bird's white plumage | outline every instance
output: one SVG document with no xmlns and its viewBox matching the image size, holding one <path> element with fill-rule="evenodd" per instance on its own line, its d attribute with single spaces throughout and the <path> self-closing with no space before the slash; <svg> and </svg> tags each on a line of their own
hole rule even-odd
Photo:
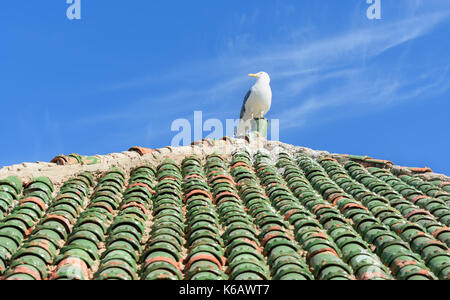
<svg viewBox="0 0 450 300">
<path fill-rule="evenodd" d="M 242 109 L 240 118 L 240 122 L 236 131 L 236 135 L 241 136 L 245 135 L 249 129 L 250 121 L 255 118 L 263 118 L 271 108 L 272 98 L 272 93 L 270 85 L 270 78 L 268 74 L 264 72 L 261 72 L 256 74 L 250 74 L 250 76 L 257 78 L 257 82 L 253 86 L 247 94 Z"/>
</svg>

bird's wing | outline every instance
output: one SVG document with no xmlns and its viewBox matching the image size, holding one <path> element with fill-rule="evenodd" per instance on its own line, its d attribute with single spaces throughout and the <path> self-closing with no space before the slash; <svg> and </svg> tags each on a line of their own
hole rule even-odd
<svg viewBox="0 0 450 300">
<path fill-rule="evenodd" d="M 246 105 L 248 101 L 248 99 L 249 99 L 252 92 L 251 88 L 246 95 L 244 99 L 244 100 L 240 116 L 240 119 L 243 119 L 244 116 L 246 111 Z"/>
</svg>

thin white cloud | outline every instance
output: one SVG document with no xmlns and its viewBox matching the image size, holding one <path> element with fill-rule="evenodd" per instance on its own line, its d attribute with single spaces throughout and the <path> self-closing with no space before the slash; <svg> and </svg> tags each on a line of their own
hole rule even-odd
<svg viewBox="0 0 450 300">
<path fill-rule="evenodd" d="M 360 108 L 369 110 L 382 102 L 386 107 L 400 101 L 426 94 L 446 91 L 449 87 L 442 83 L 438 88 L 433 82 L 436 78 L 436 73 L 427 73 L 421 80 L 405 74 L 405 70 L 390 69 L 388 73 L 384 69 L 366 65 L 371 60 L 394 48 L 424 36 L 449 18 L 449 12 L 445 11 L 417 15 L 391 23 L 383 22 L 369 28 L 353 29 L 343 34 L 315 40 L 302 40 L 275 46 L 265 45 L 254 49 L 265 49 L 258 53 L 243 55 L 234 43 L 231 52 L 218 57 L 200 62 L 192 62 L 164 74 L 135 79 L 110 87 L 114 90 L 132 89 L 154 85 L 159 82 L 170 83 L 179 87 L 163 93 L 132 102 L 128 112 L 122 115 L 115 113 L 108 115 L 105 120 L 124 117 L 145 118 L 142 107 L 148 107 L 158 103 L 165 103 L 171 107 L 171 114 L 212 109 L 220 116 L 235 116 L 228 109 L 232 106 L 238 110 L 249 82 L 245 75 L 249 72 L 256 72 L 263 68 L 272 74 L 274 89 L 274 115 L 280 117 L 283 127 L 303 126 L 308 118 L 327 108 L 360 104 L 364 103 L 365 107 Z M 304 93 L 325 82 L 331 87 L 319 94 L 305 95 Z M 276 105 L 277 101 L 288 101 L 290 105 L 286 111 L 278 111 Z M 432 70 L 442 77 L 446 66 L 441 66 Z M 185 82 L 186 77 L 194 83 L 193 87 Z M 227 115 L 222 108 L 229 111 Z M 184 70 L 181 76 L 179 70 Z M 248 45 L 241 46 L 247 49 Z"/>
<path fill-rule="evenodd" d="M 369 57 L 377 56 L 388 50 L 424 35 L 449 17 L 449 12 L 440 12 L 420 16 L 388 24 L 374 26 L 370 28 L 352 30 L 348 33 L 339 36 L 311 42 L 292 45 L 292 44 L 285 45 L 277 49 L 273 49 L 255 57 L 247 58 L 245 63 L 250 65 L 255 64 L 268 63 L 288 69 L 311 68 L 330 64 L 333 65 L 346 63 L 360 59 L 363 54 Z"/>
<path fill-rule="evenodd" d="M 450 90 L 450 81 L 448 67 L 444 68 L 434 69 L 422 74 L 421 78 L 413 79 L 409 79 L 393 78 L 388 76 L 384 78 L 378 78 L 372 81 L 365 78 L 359 78 L 355 76 L 345 84 L 337 88 L 326 90 L 305 100 L 300 104 L 288 110 L 283 111 L 277 116 L 281 121 L 281 125 L 286 129 L 303 127 L 305 124 L 312 125 L 319 124 L 323 122 L 352 116 L 366 110 L 379 110 L 402 102 L 411 99 L 416 99 L 425 95 L 429 97 L 441 94 Z M 344 116 L 334 111 L 337 107 L 348 108 Z"/>
</svg>

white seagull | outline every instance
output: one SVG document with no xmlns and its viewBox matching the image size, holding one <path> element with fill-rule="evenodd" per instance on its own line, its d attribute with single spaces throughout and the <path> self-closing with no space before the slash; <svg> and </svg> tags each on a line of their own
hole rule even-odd
<svg viewBox="0 0 450 300">
<path fill-rule="evenodd" d="M 269 75 L 265 72 L 260 72 L 256 74 L 249 74 L 250 78 L 251 77 L 257 78 L 257 82 L 253 86 L 248 92 L 245 97 L 240 117 L 240 121 L 235 133 L 236 136 L 244 136 L 250 128 L 250 121 L 255 118 L 264 118 L 265 114 L 270 110 L 272 101 L 272 93 L 270 85 L 271 80 Z"/>
</svg>

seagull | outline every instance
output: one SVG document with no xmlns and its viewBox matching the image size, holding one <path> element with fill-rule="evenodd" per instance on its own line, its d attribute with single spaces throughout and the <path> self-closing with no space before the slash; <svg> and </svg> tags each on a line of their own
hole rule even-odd
<svg viewBox="0 0 450 300">
<path fill-rule="evenodd" d="M 270 85 L 271 80 L 269 75 L 265 72 L 260 72 L 256 74 L 249 74 L 249 76 L 257 79 L 256 83 L 253 86 L 248 92 L 245 97 L 240 117 L 240 121 L 235 133 L 236 136 L 245 136 L 246 132 L 250 129 L 250 121 L 255 118 L 260 119 L 264 118 L 265 114 L 269 111 L 271 107 L 272 97 L 272 93 Z"/>
</svg>

